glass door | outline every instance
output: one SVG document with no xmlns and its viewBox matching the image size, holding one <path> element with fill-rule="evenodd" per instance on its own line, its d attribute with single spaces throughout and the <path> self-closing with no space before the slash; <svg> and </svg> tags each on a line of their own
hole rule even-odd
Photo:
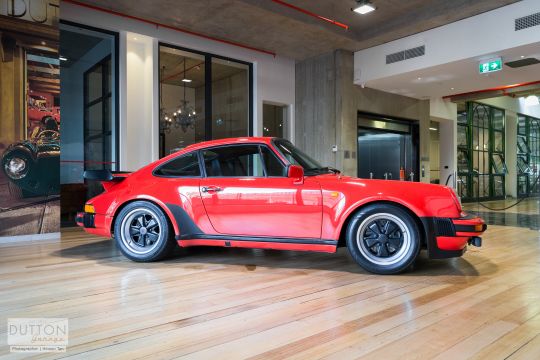
<svg viewBox="0 0 540 360">
<path fill-rule="evenodd" d="M 111 57 L 107 56 L 84 73 L 84 152 L 85 170 L 112 169 L 112 151 L 111 147 L 112 125 L 111 100 L 112 95 L 111 88 Z"/>
</svg>

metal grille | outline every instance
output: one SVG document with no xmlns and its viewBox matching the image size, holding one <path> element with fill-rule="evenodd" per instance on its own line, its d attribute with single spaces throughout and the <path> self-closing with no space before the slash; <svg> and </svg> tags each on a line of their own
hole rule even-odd
<svg viewBox="0 0 540 360">
<path fill-rule="evenodd" d="M 448 219 L 441 218 L 436 220 L 436 232 L 438 236 L 455 236 L 455 231 L 454 226 L 451 220 L 449 219 Z"/>
<path fill-rule="evenodd" d="M 386 56 L 386 64 L 389 64 L 405 60 L 405 53 L 404 51 L 400 51 Z"/>
<path fill-rule="evenodd" d="M 540 12 L 538 13 L 532 14 L 530 15 L 515 19 L 515 31 L 517 31 L 536 26 L 540 25 Z"/>
<path fill-rule="evenodd" d="M 416 57 L 423 56 L 425 53 L 425 47 L 423 44 L 422 46 L 416 47 L 411 49 L 405 50 L 405 59 L 415 58 Z"/>
<path fill-rule="evenodd" d="M 386 64 L 389 64 L 409 59 L 425 55 L 425 46 L 423 45 L 417 47 L 401 51 L 387 55 L 386 56 Z"/>
</svg>

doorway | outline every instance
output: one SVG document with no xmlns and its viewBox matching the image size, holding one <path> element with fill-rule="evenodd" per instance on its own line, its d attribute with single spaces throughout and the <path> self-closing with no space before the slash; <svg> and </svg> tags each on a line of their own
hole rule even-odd
<svg viewBox="0 0 540 360">
<path fill-rule="evenodd" d="M 415 122 L 379 117 L 359 113 L 358 124 L 358 177 L 365 178 L 396 180 L 400 180 L 400 170 L 404 169 L 406 180 L 413 181 L 419 181 L 418 154 L 418 145 L 419 141 L 418 126 Z"/>
</svg>

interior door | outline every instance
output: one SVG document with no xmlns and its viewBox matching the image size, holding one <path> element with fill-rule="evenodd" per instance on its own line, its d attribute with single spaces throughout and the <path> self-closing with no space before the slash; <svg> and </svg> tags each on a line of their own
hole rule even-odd
<svg viewBox="0 0 540 360">
<path fill-rule="evenodd" d="M 294 180 L 286 177 L 284 167 L 270 149 L 263 145 L 249 145 L 219 147 L 203 151 L 206 176 L 201 181 L 200 189 L 201 197 L 210 221 L 215 231 L 220 234 L 247 236 L 308 238 L 321 238 L 322 198 L 320 185 L 314 180 L 307 178 L 304 184 L 294 184 Z"/>
</svg>

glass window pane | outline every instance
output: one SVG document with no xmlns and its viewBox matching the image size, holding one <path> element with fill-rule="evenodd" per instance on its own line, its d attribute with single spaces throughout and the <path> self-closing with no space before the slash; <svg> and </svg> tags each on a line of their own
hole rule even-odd
<svg viewBox="0 0 540 360">
<path fill-rule="evenodd" d="M 160 74 L 160 114 L 159 118 L 160 140 L 160 158 L 168 155 L 194 143 L 205 140 L 205 57 L 201 55 L 165 46 L 160 46 L 159 70 Z"/>
<path fill-rule="evenodd" d="M 494 133 L 494 140 L 493 151 L 498 152 L 503 152 L 504 150 L 504 144 L 503 140 L 504 136 L 502 132 L 496 131 Z"/>
<path fill-rule="evenodd" d="M 492 155 L 493 167 L 493 172 L 499 174 L 503 174 L 507 172 L 506 170 L 506 166 L 504 162 L 504 158 L 502 154 L 494 154 Z"/>
<path fill-rule="evenodd" d="M 90 71 L 86 75 L 87 79 L 86 84 L 86 103 L 90 103 L 102 97 L 103 95 L 103 88 L 102 90 L 103 82 L 103 75 L 102 73 L 103 67 L 99 66 Z"/>
<path fill-rule="evenodd" d="M 458 131 L 457 142 L 458 142 L 458 146 L 467 146 L 467 128 L 466 126 L 458 125 L 457 127 Z"/>
<path fill-rule="evenodd" d="M 166 163 L 158 168 L 155 172 L 156 175 L 161 176 L 188 177 L 197 177 L 201 176 L 200 168 L 197 153 L 188 153 L 190 154 L 183 155 L 173 160 Z"/>
<path fill-rule="evenodd" d="M 526 135 L 526 124 L 527 120 L 525 116 L 519 115 L 518 116 L 518 134 L 521 135 Z"/>
<path fill-rule="evenodd" d="M 504 111 L 502 110 L 493 108 L 493 116 L 492 125 L 493 129 L 498 130 L 503 130 L 504 128 Z"/>
<path fill-rule="evenodd" d="M 500 176 L 495 176 L 493 177 L 494 185 L 494 192 L 493 196 L 498 197 L 500 197 L 504 196 L 504 177 Z"/>
<path fill-rule="evenodd" d="M 457 154 L 458 170 L 460 172 L 468 172 L 468 166 L 469 162 L 468 155 L 468 151 L 459 149 Z"/>
<path fill-rule="evenodd" d="M 204 161 L 207 177 L 260 177 L 264 176 L 263 170 L 263 166 L 259 152 L 259 147 L 255 145 L 251 146 L 232 146 L 220 148 L 216 148 L 209 150 L 205 150 L 203 154 Z"/>
<path fill-rule="evenodd" d="M 280 161 L 274 153 L 266 146 L 261 146 L 261 153 L 262 153 L 266 169 L 267 176 L 286 176 L 286 169 L 284 165 Z"/>
<path fill-rule="evenodd" d="M 212 58 L 212 139 L 247 136 L 249 132 L 249 65 L 227 60 Z"/>
<path fill-rule="evenodd" d="M 517 164 L 518 172 L 521 173 L 527 173 L 531 170 L 530 169 L 528 165 L 527 157 L 522 155 L 519 155 L 517 158 Z"/>
<path fill-rule="evenodd" d="M 277 105 L 263 104 L 263 135 L 268 136 L 281 138 L 285 138 L 285 127 L 286 129 L 285 119 L 286 107 Z"/>
<path fill-rule="evenodd" d="M 470 196 L 468 189 L 468 181 L 467 183 L 468 176 L 459 176 L 458 179 L 457 183 L 458 189 L 458 193 L 461 198 L 469 198 Z"/>
</svg>

